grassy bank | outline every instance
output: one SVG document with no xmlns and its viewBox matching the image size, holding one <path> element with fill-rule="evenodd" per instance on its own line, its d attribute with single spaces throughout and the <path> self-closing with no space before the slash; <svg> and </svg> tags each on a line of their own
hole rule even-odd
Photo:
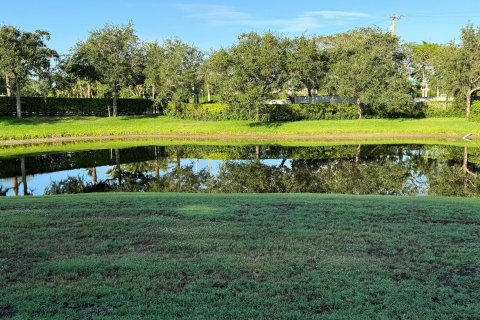
<svg viewBox="0 0 480 320">
<path fill-rule="evenodd" d="M 328 120 L 320 121 L 303 121 L 279 123 L 258 123 L 246 121 L 199 121 L 175 119 L 166 117 L 137 117 L 93 118 L 29 118 L 21 120 L 10 118 L 0 118 L 0 141 L 17 140 L 74 138 L 79 137 L 89 137 L 106 138 L 114 136 L 161 136 L 169 138 L 186 138 L 220 140 L 238 140 L 243 139 L 277 141 L 292 140 L 343 139 L 349 140 L 382 139 L 459 139 L 467 133 L 480 134 L 480 124 L 459 118 L 401 119 Z"/>
<path fill-rule="evenodd" d="M 0 316 L 23 318 L 166 318 L 178 317 L 215 319 L 250 318 L 339 318 L 472 319 L 480 315 L 480 247 L 478 241 L 480 233 L 480 201 L 470 199 L 370 197 L 323 195 L 207 195 L 173 194 L 96 194 L 92 195 L 6 199 L 0 200 Z"/>
</svg>

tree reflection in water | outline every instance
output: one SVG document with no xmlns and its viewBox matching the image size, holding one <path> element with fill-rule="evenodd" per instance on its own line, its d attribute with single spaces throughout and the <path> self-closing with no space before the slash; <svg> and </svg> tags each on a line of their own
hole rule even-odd
<svg viewBox="0 0 480 320">
<path fill-rule="evenodd" d="M 52 181 L 46 190 L 46 194 L 98 192 L 199 192 L 222 193 L 335 193 L 352 194 L 417 195 L 480 196 L 480 149 L 444 146 L 354 145 L 349 146 L 295 147 L 261 146 L 231 147 L 227 146 L 178 146 L 104 150 L 62 154 L 43 155 L 39 157 L 25 157 L 9 160 L 0 160 L 0 173 L 14 183 L 9 187 L 0 186 L 0 195 L 14 189 L 18 194 L 19 184 L 26 188 L 27 172 L 54 172 L 76 168 L 85 168 L 86 176 L 74 176 L 58 181 Z M 98 179 L 97 166 L 110 166 L 105 179 Z M 20 184 L 15 182 L 19 176 L 23 179 Z M 217 160 L 216 165 L 212 167 L 211 159 Z M 199 159 L 206 159 L 201 167 Z"/>
<path fill-rule="evenodd" d="M 442 151 L 443 156 L 438 156 L 439 150 L 431 147 L 427 152 L 418 148 L 392 147 L 387 152 L 380 146 L 357 146 L 350 149 L 351 153 L 332 148 L 316 159 L 301 159 L 305 154 L 300 152 L 295 159 L 286 159 L 292 154 L 281 154 L 280 165 L 261 160 L 262 153 L 257 146 L 252 160 L 227 160 L 222 162 L 216 171 L 212 172 L 209 161 L 205 169 L 198 170 L 198 162 L 180 166 L 182 152 L 178 148 L 173 151 L 173 157 L 118 165 L 111 169 L 109 178 L 98 185 L 73 177 L 61 182 L 69 187 L 59 188 L 59 183 L 52 183 L 46 194 L 103 191 L 185 192 L 236 193 L 327 193 L 401 195 L 421 194 L 455 196 L 480 196 L 480 165 L 468 162 L 468 149 L 464 148 L 459 154 L 457 147 Z"/>
</svg>

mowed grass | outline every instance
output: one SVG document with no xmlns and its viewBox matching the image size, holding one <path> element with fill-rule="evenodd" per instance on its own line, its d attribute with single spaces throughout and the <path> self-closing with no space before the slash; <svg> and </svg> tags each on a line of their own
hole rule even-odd
<svg viewBox="0 0 480 320">
<path fill-rule="evenodd" d="M 460 138 L 467 133 L 480 134 L 480 124 L 460 118 L 400 119 L 329 120 L 317 121 L 275 122 L 258 123 L 249 121 L 198 121 L 177 119 L 166 117 L 139 117 L 98 118 L 92 117 L 48 118 L 28 118 L 21 120 L 10 118 L 0 118 L 0 140 L 10 140 L 73 137 L 98 136 L 147 135 L 171 135 L 179 137 L 193 137 L 202 136 L 224 140 L 233 139 L 237 136 L 247 136 L 267 138 L 272 140 L 298 136 L 305 138 L 305 136 L 340 135 L 347 135 L 353 139 L 357 134 L 389 134 L 395 139 L 395 135 L 426 135 L 442 137 L 455 137 Z M 384 135 L 380 137 L 386 139 Z"/>
<path fill-rule="evenodd" d="M 7 199 L 0 200 L 0 317 L 20 319 L 170 319 L 174 318 L 201 319 L 379 319 L 477 319 L 480 311 L 480 201 L 473 199 L 388 197 L 295 194 L 287 195 L 103 194 Z"/>
</svg>

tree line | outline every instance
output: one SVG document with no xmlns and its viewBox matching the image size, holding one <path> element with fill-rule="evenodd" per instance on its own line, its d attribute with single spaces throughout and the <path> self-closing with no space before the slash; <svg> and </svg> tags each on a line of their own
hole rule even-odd
<svg viewBox="0 0 480 320">
<path fill-rule="evenodd" d="M 142 42 L 137 35 L 132 24 L 122 25 L 107 25 L 91 32 L 86 40 L 78 42 L 65 56 L 46 46 L 51 34 L 43 30 L 29 32 L 10 26 L 0 26 L 0 58 L 1 86 L 5 95 L 16 95 L 17 117 L 21 118 L 21 96 L 30 95 L 39 96 L 96 98 L 109 97 L 113 99 L 112 114 L 117 116 L 117 99 L 132 97 L 152 99 L 159 111 L 173 104 L 176 113 L 180 112 L 182 104 L 191 101 L 198 104 L 200 94 L 206 102 L 218 101 L 228 105 L 228 111 L 237 117 L 259 120 L 268 107 L 266 101 L 273 99 L 291 99 L 302 92 L 307 95 L 335 95 L 354 104 L 359 118 L 369 115 L 384 116 L 394 113 L 407 113 L 414 109 L 413 98 L 423 84 L 428 83 L 429 87 L 463 101 L 466 118 L 470 115 L 472 99 L 480 89 L 480 29 L 470 24 L 460 30 L 460 39 L 443 45 L 428 43 L 417 44 L 405 43 L 396 36 L 376 28 L 361 28 L 329 36 L 301 36 L 290 38 L 271 32 L 260 33 L 253 32 L 241 34 L 232 46 L 206 52 L 177 38 L 166 39 L 161 42 Z"/>
</svg>

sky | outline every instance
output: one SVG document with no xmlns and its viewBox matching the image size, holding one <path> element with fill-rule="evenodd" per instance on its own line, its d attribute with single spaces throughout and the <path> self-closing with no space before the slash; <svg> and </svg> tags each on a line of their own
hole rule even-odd
<svg viewBox="0 0 480 320">
<path fill-rule="evenodd" d="M 149 0 L 22 0 L 14 1 L 0 0 L 0 25 L 13 25 L 25 31 L 41 29 L 51 32 L 50 47 L 65 55 L 78 41 L 85 40 L 91 30 L 98 29 L 107 23 L 114 24 L 123 24 L 132 21 L 139 37 L 144 41 L 161 41 L 166 38 L 177 37 L 204 50 L 216 49 L 234 44 L 239 33 L 253 31 L 273 31 L 288 36 L 305 35 L 326 35 L 344 32 L 357 27 L 376 26 L 383 30 L 389 30 L 392 14 L 403 16 L 398 22 L 397 33 L 404 42 L 428 42 L 445 43 L 458 38 L 461 27 L 471 23 L 476 26 L 480 26 L 480 0 L 375 0 L 299 0 L 295 1 L 277 0 L 187 0 L 171 1 Z"/>
</svg>

